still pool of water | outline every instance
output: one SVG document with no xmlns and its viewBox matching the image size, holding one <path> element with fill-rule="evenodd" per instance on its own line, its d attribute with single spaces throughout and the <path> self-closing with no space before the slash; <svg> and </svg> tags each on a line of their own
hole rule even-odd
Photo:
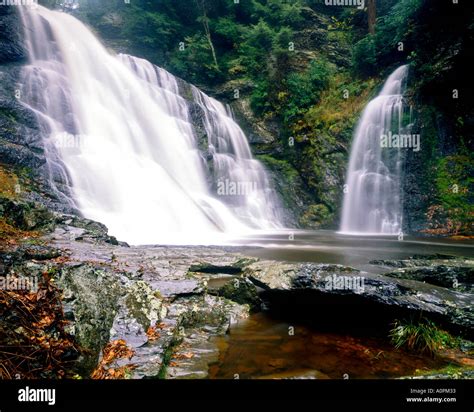
<svg viewBox="0 0 474 412">
<path fill-rule="evenodd" d="M 386 337 L 374 337 L 368 332 L 359 335 L 353 331 L 345 333 L 343 325 L 331 332 L 318 330 L 311 326 L 277 318 L 269 313 L 263 312 L 254 315 L 232 327 L 229 334 L 215 339 L 220 351 L 219 360 L 210 367 L 210 377 L 215 379 L 252 378 L 275 378 L 360 379 L 393 378 L 415 374 L 417 370 L 424 371 L 440 368 L 448 364 L 449 360 L 417 355 L 395 349 Z M 321 230 L 272 233 L 262 233 L 241 239 L 233 244 L 244 245 L 244 254 L 260 258 L 294 262 L 310 262 L 340 264 L 354 267 L 372 273 L 382 273 L 394 268 L 368 263 L 374 260 L 405 259 L 414 255 L 447 255 L 470 258 L 474 258 L 474 241 L 443 238 L 420 238 L 405 236 L 402 241 L 395 236 L 372 236 L 344 235 L 336 232 Z M 294 335 L 289 334 L 290 328 L 294 328 Z M 368 328 L 376 326 L 368 324 Z"/>
<path fill-rule="evenodd" d="M 290 323 L 273 318 L 268 313 L 258 313 L 234 326 L 228 335 L 215 338 L 220 351 L 219 360 L 210 367 L 210 379 L 234 379 L 237 374 L 240 379 L 279 379 L 283 378 L 354 379 L 394 378 L 412 375 L 418 370 L 427 370 L 439 368 L 447 364 L 446 361 L 411 354 L 396 349 L 383 339 L 367 337 L 359 337 L 342 333 L 319 332 L 307 326 Z"/>
<path fill-rule="evenodd" d="M 368 236 L 344 235 L 337 232 L 325 230 L 307 231 L 262 233 L 240 239 L 233 243 L 245 246 L 245 254 L 260 258 L 296 262 L 310 262 L 340 264 L 350 266 L 373 273 L 380 273 L 391 269 L 385 267 L 368 264 L 371 260 L 394 259 L 405 259 L 416 254 L 430 255 L 437 254 L 474 258 L 474 240 L 457 240 L 446 238 L 424 238 L 405 236 L 399 241 L 397 236 Z"/>
</svg>

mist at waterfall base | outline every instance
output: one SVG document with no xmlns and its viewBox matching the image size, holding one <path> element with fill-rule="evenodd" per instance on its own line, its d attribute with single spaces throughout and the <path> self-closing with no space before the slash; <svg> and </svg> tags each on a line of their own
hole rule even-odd
<svg viewBox="0 0 474 412">
<path fill-rule="evenodd" d="M 356 129 L 352 146 L 346 182 L 346 191 L 344 197 L 340 233 L 346 234 L 369 235 L 398 235 L 402 229 L 403 212 L 401 194 L 401 178 L 403 158 L 401 148 L 383 148 L 381 142 L 381 138 L 388 135 L 408 133 L 410 125 L 404 125 L 404 112 L 403 93 L 408 72 L 408 66 L 404 65 L 395 70 L 388 78 L 378 96 L 368 103 L 364 111 Z"/>
<path fill-rule="evenodd" d="M 267 173 L 261 164 L 253 158 L 245 135 L 225 106 L 192 86 L 194 110 L 198 109 L 207 138 L 207 147 L 200 151 L 196 129 L 191 120 L 190 105 L 181 95 L 178 80 L 171 74 L 145 60 L 130 56 L 110 54 L 87 27 L 71 15 L 39 7 L 32 9 L 20 7 L 30 59 L 22 74 L 22 101 L 36 113 L 44 135 L 44 145 L 52 184 L 58 194 L 88 218 L 105 224 L 112 235 L 131 244 L 220 244 L 233 237 L 243 236 L 252 232 L 274 230 L 282 227 L 282 210 Z M 244 183 L 245 193 L 225 193 L 220 197 L 216 188 L 223 182 Z"/>
</svg>

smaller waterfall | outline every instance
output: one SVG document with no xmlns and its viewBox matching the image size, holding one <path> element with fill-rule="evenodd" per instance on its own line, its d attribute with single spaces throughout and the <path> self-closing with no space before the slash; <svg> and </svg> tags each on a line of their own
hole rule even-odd
<svg viewBox="0 0 474 412">
<path fill-rule="evenodd" d="M 388 78 L 378 96 L 370 102 L 365 109 L 357 127 L 351 153 L 347 177 L 340 231 L 344 233 L 373 234 L 397 234 L 402 230 L 401 174 L 402 158 L 400 148 L 388 148 L 382 147 L 382 137 L 407 133 L 409 126 L 405 126 L 403 121 L 404 111 L 403 94 L 408 73 L 408 66 L 404 65 L 395 70 Z"/>
</svg>

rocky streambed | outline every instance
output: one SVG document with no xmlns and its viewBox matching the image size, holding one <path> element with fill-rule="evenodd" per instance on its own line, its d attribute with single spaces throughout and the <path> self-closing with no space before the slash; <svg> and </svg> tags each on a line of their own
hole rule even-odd
<svg viewBox="0 0 474 412">
<path fill-rule="evenodd" d="M 88 377 L 95 371 L 96 376 L 107 377 L 109 371 L 125 371 L 120 376 L 131 378 L 176 378 L 289 377 L 318 378 L 342 376 L 334 363 L 340 356 L 342 371 L 350 369 L 347 356 L 360 364 L 355 369 L 355 377 L 394 377 L 413 374 L 416 369 L 427 370 L 441 368 L 452 361 L 415 356 L 389 347 L 387 337 L 390 326 L 395 319 L 423 317 L 466 339 L 473 340 L 473 285 L 474 263 L 473 259 L 445 256 L 415 256 L 410 259 L 372 263 L 386 266 L 384 274 L 371 274 L 347 266 L 332 264 L 280 262 L 249 257 L 245 247 L 199 247 L 153 246 L 131 247 L 107 235 L 107 229 L 101 224 L 77 217 L 56 214 L 54 229 L 47 235 L 13 245 L 1 252 L 1 276 L 40 282 L 45 273 L 62 293 L 61 299 L 68 332 L 80 348 L 79 355 L 69 367 L 77 376 Z M 371 374 L 356 373 L 364 364 L 364 353 L 374 359 L 382 359 L 379 374 L 374 363 Z M 465 347 L 456 356 L 472 363 L 472 347 L 465 341 Z M 277 353 L 281 345 L 281 361 L 265 358 L 265 353 Z M 328 373 L 321 372 L 325 358 L 333 365 Z M 234 343 L 243 341 L 253 350 L 242 351 Z M 247 364 L 261 362 L 268 366 L 252 368 Z M 117 345 L 128 348 L 120 357 Z M 472 376 L 468 367 L 463 373 Z M 308 358 L 302 356 L 309 347 Z M 322 368 L 314 370 L 318 361 Z M 319 351 L 313 347 L 326 348 Z"/>
</svg>

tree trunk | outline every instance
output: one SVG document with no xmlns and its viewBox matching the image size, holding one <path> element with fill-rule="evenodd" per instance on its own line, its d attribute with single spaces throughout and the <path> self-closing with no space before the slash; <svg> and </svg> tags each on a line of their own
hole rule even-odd
<svg viewBox="0 0 474 412">
<path fill-rule="evenodd" d="M 207 39 L 210 47 L 216 69 L 219 70 L 219 67 L 215 50 L 212 40 L 207 17 L 208 16 L 204 15 L 203 23 L 206 34 Z"/>
<path fill-rule="evenodd" d="M 376 0 L 368 0 L 368 21 L 369 31 L 370 35 L 375 33 L 376 19 Z"/>
<path fill-rule="evenodd" d="M 209 26 L 209 21 L 207 16 L 206 7 L 204 3 L 204 1 L 197 1 L 198 5 L 201 9 L 202 15 L 202 21 L 206 36 L 208 42 L 210 47 L 213 59 L 215 66 L 218 71 L 220 70 L 219 67 L 215 50 L 212 40 L 211 34 Z"/>
</svg>

